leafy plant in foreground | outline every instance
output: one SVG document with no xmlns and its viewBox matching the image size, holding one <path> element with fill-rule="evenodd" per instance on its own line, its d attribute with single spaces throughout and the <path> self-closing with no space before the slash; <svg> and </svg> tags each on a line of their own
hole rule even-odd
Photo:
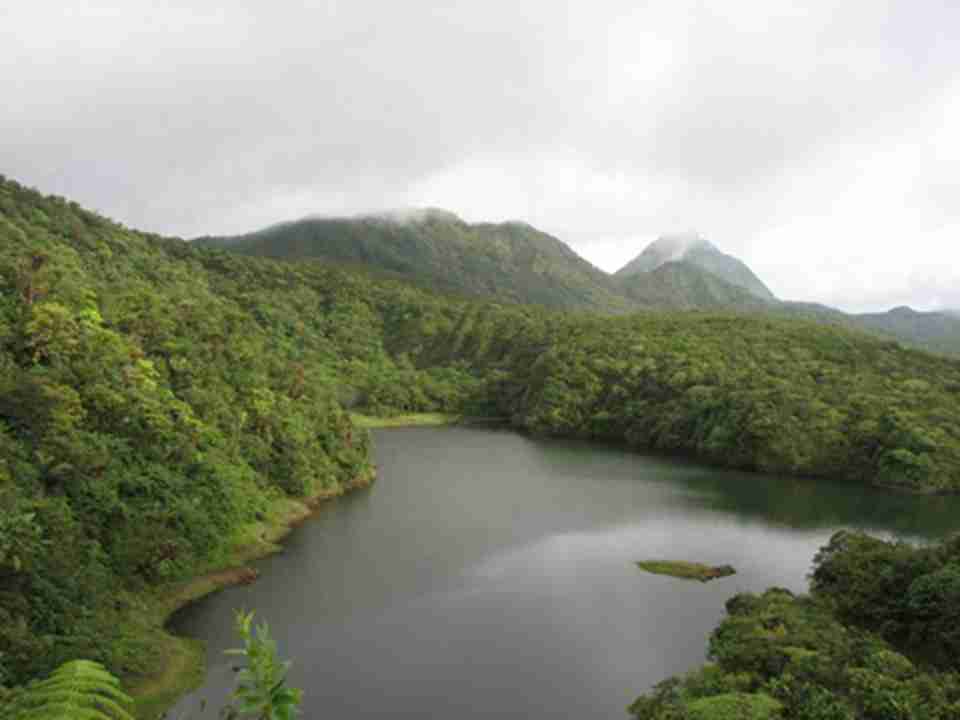
<svg viewBox="0 0 960 720">
<path fill-rule="evenodd" d="M 236 625 L 244 644 L 244 648 L 228 650 L 227 654 L 243 656 L 248 664 L 238 671 L 237 686 L 233 694 L 233 703 L 224 709 L 224 716 L 229 719 L 245 717 L 261 720 L 290 720 L 298 714 L 297 710 L 302 698 L 302 690 L 286 686 L 286 676 L 291 663 L 279 661 L 276 644 L 270 634 L 269 628 L 264 622 L 254 628 L 253 622 L 254 612 L 246 613 L 240 611 L 237 616 Z"/>
</svg>

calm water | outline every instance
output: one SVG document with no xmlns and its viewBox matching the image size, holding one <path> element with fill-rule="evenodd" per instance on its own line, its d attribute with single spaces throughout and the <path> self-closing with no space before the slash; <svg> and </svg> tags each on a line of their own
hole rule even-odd
<svg viewBox="0 0 960 720">
<path fill-rule="evenodd" d="M 217 717 L 213 710 L 200 711 L 202 699 L 219 708 L 233 681 L 224 649 L 237 645 L 231 622 L 237 609 L 253 609 L 270 624 L 284 657 L 293 658 L 292 683 L 305 689 L 305 718 L 626 718 L 625 705 L 655 682 L 702 663 L 707 636 L 723 614 L 723 601 L 737 592 L 777 585 L 803 591 L 813 554 L 837 528 L 854 527 L 914 538 L 936 538 L 960 527 L 960 499 L 907 497 L 851 486 L 719 471 L 592 445 L 530 439 L 507 432 L 455 428 L 379 430 L 375 436 L 380 478 L 375 487 L 330 504 L 288 538 L 285 552 L 260 562 L 261 581 L 211 596 L 177 614 L 172 623 L 175 631 L 207 641 L 210 672 L 206 687 L 181 702 L 170 717 Z M 634 560 L 660 557 L 734 564 L 739 575 L 706 585 L 645 574 L 633 566 Z"/>
</svg>

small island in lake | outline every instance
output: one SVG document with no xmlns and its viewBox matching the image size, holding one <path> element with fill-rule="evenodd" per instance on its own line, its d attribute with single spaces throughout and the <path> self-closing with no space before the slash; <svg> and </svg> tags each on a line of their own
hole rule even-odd
<svg viewBox="0 0 960 720">
<path fill-rule="evenodd" d="M 660 560 L 638 561 L 636 565 L 646 572 L 679 578 L 704 582 L 736 574 L 735 568 L 729 565 L 712 566 L 695 562 Z"/>
</svg>

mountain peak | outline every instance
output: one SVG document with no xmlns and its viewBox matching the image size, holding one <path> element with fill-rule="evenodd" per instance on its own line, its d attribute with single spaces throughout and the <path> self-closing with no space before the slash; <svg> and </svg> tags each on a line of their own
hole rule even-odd
<svg viewBox="0 0 960 720">
<path fill-rule="evenodd" d="M 912 308 L 904 305 L 905 306 L 899 306 L 894 308 L 889 311 L 889 315 L 894 316 L 907 317 L 911 317 L 920 314 Z"/>
<path fill-rule="evenodd" d="M 700 235 L 694 232 L 664 234 L 655 241 L 646 247 L 642 253 L 616 273 L 617 276 L 623 277 L 641 272 L 651 272 L 668 263 L 684 260 L 692 252 L 698 250 L 717 250 L 714 246 Z"/>
<path fill-rule="evenodd" d="M 741 260 L 725 254 L 699 234 L 690 232 L 662 236 L 652 243 L 638 256 L 614 275 L 621 280 L 638 274 L 653 272 L 669 263 L 684 261 L 706 272 L 744 289 L 760 299 L 771 301 L 776 299 L 773 294 Z"/>
<path fill-rule="evenodd" d="M 429 222 L 462 223 L 462 219 L 453 212 L 441 208 L 427 207 L 425 208 L 402 208 L 377 212 L 364 215 L 360 218 L 385 221 L 395 224 L 423 224 Z"/>
</svg>

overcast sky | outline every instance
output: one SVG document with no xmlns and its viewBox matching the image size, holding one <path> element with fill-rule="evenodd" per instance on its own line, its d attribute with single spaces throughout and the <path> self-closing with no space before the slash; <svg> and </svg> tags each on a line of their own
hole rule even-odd
<svg viewBox="0 0 960 720">
<path fill-rule="evenodd" d="M 522 219 L 561 238 L 601 268 L 615 270 L 661 233 L 694 229 L 748 263 L 781 298 L 822 301 L 849 310 L 960 306 L 960 7 L 958 0 L 722 0 L 592 0 L 581 2 L 550 0 L 256 0 L 35 0 L 0 4 L 0 172 L 49 193 L 62 194 L 139 229 L 185 236 L 237 233 L 314 213 L 333 214 L 413 206 L 443 206 L 470 220 Z"/>
</svg>

